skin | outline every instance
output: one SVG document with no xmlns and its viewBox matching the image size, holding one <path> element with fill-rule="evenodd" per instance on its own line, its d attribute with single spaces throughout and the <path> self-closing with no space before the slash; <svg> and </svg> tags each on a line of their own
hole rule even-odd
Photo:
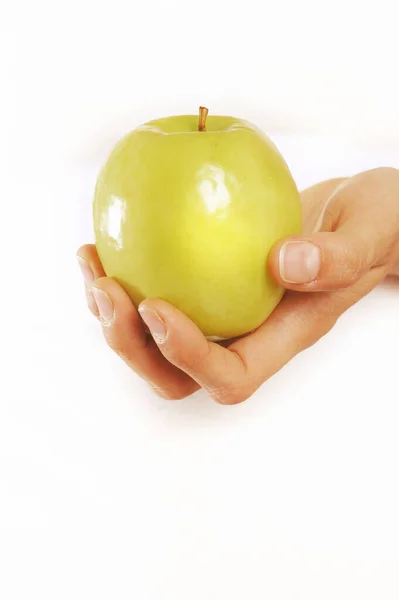
<svg viewBox="0 0 399 600">
<path fill-rule="evenodd" d="M 245 401 L 268 379 L 300 352 L 312 345 L 330 331 L 340 316 L 388 276 L 399 277 L 399 171 L 392 168 L 378 168 L 352 177 L 325 181 L 302 192 L 303 234 L 279 241 L 271 250 L 267 265 L 275 282 L 288 290 L 271 316 L 254 333 L 222 344 L 209 342 L 191 320 L 171 305 L 159 299 L 146 299 L 136 311 L 125 290 L 112 279 L 106 277 L 94 245 L 85 245 L 79 249 L 78 256 L 85 279 L 86 296 L 90 310 L 100 321 L 105 339 L 110 347 L 161 396 L 170 399 L 181 399 L 203 387 L 216 402 L 229 405 Z M 282 279 L 281 254 L 284 243 L 292 241 L 312 242 L 318 249 L 320 260 L 317 276 L 305 283 L 290 283 Z M 167 335 L 162 340 L 149 334 L 140 315 L 160 318 Z M 98 307 L 104 308 L 106 302 L 110 302 L 106 316 L 99 314 Z"/>
</svg>

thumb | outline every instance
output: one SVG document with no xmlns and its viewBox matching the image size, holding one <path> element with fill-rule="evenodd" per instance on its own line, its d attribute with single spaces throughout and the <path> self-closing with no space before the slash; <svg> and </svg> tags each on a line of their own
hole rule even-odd
<svg viewBox="0 0 399 600">
<path fill-rule="evenodd" d="M 372 236 L 359 235 L 358 228 L 347 223 L 345 227 L 334 232 L 321 232 L 305 237 L 297 236 L 283 240 L 273 247 L 268 260 L 268 264 L 271 274 L 277 283 L 286 288 L 299 291 L 328 291 L 347 287 L 353 284 L 363 276 L 371 267 L 376 266 L 378 255 L 377 241 L 374 241 Z"/>
<path fill-rule="evenodd" d="M 327 200 L 322 213 L 319 231 L 307 236 L 296 236 L 282 240 L 271 250 L 268 260 L 268 265 L 271 275 L 280 286 L 298 291 L 330 291 L 351 286 L 372 268 L 381 267 L 381 280 L 389 271 L 389 267 L 393 260 L 392 254 L 397 246 L 398 226 L 398 171 L 391 168 L 380 168 L 367 171 L 342 182 Z"/>
</svg>

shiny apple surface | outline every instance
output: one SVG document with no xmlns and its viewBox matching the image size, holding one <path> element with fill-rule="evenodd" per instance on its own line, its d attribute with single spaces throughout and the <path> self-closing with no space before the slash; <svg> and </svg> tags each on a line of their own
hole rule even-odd
<svg viewBox="0 0 399 600">
<path fill-rule="evenodd" d="M 284 159 L 271 141 L 252 124 L 232 117 L 208 116 L 206 131 L 198 131 L 198 116 L 190 115 L 155 120 L 132 131 L 117 144 L 100 173 L 96 186 L 94 202 L 94 224 L 97 250 L 107 275 L 116 279 L 126 290 L 136 306 L 147 297 L 165 299 L 188 315 L 208 337 L 231 338 L 248 332 L 259 326 L 270 314 L 281 299 L 283 291 L 271 278 L 267 269 L 267 257 L 272 246 L 283 237 L 299 233 L 301 229 L 301 208 L 298 190 Z"/>
</svg>

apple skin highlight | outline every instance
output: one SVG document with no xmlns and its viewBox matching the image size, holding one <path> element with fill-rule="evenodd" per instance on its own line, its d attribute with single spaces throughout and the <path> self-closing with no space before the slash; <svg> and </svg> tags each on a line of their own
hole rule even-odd
<svg viewBox="0 0 399 600">
<path fill-rule="evenodd" d="M 299 193 L 285 160 L 270 139 L 251 123 L 233 117 L 208 115 L 208 110 L 201 106 L 199 115 L 183 115 L 154 120 L 132 131 L 116 145 L 102 169 L 96 185 L 93 208 L 96 247 L 107 276 L 115 278 L 126 290 L 137 307 L 144 298 L 162 298 L 177 307 L 195 322 L 207 337 L 215 339 L 229 339 L 252 331 L 267 319 L 282 297 L 284 291 L 271 278 L 267 269 L 267 257 L 272 246 L 281 238 L 301 233 L 301 207 Z"/>
</svg>

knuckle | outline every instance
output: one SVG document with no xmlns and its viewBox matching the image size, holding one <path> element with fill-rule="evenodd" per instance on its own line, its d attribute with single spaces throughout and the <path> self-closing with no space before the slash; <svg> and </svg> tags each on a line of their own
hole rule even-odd
<svg viewBox="0 0 399 600">
<path fill-rule="evenodd" d="M 399 169 L 393 167 L 387 166 L 383 166 L 385 167 L 377 167 L 375 170 L 378 175 L 393 177 L 397 178 L 399 175 Z"/>
<path fill-rule="evenodd" d="M 182 388 L 180 390 L 179 388 L 174 390 L 163 387 L 158 386 L 150 383 L 149 385 L 156 395 L 160 397 L 169 401 L 176 401 L 181 400 L 185 398 L 190 394 L 187 390 Z"/>
<path fill-rule="evenodd" d="M 332 270 L 336 285 L 337 288 L 346 287 L 350 284 L 358 281 L 365 271 L 369 262 L 369 257 L 354 246 L 340 248 L 337 252 L 332 254 Z"/>
<path fill-rule="evenodd" d="M 225 384 L 226 385 L 209 390 L 210 395 L 218 404 L 225 405 L 232 405 L 239 404 L 243 402 L 249 398 L 252 394 L 249 389 L 239 385 Z"/>
</svg>

